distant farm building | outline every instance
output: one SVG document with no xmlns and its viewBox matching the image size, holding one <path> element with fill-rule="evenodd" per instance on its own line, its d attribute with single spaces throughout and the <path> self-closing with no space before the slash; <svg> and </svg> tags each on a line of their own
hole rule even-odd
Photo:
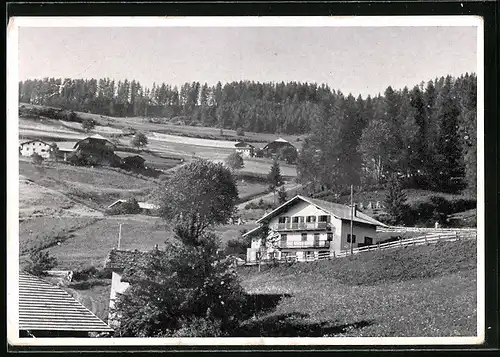
<svg viewBox="0 0 500 357">
<path fill-rule="evenodd" d="M 110 141 L 104 137 L 98 134 L 96 134 L 79 141 L 74 145 L 74 150 L 94 150 L 109 151 L 114 152 L 116 146 Z"/>
<path fill-rule="evenodd" d="M 97 134 L 75 142 L 73 154 L 67 160 L 78 164 L 95 165 L 104 165 L 119 166 L 122 160 L 114 153 L 116 146 L 111 141 Z"/>
<path fill-rule="evenodd" d="M 138 155 L 130 155 L 132 156 L 127 156 L 121 159 L 121 163 L 123 167 L 134 169 L 144 169 L 145 167 L 145 162 L 146 160 L 142 157 Z"/>
<path fill-rule="evenodd" d="M 138 202 L 138 204 L 142 211 L 142 213 L 151 215 L 152 214 L 156 213 L 158 211 L 160 207 L 159 206 L 149 202 Z M 117 207 L 126 202 L 128 201 L 124 199 L 119 199 L 108 206 L 108 209 L 113 209 L 111 208 Z"/>
<path fill-rule="evenodd" d="M 50 155 L 50 144 L 40 140 L 29 140 L 31 141 L 26 141 L 20 144 L 19 148 L 21 156 L 32 156 L 35 152 L 39 155 L 44 158 L 48 158 Z"/>
<path fill-rule="evenodd" d="M 252 145 L 242 141 L 239 142 L 235 144 L 236 152 L 245 157 L 253 157 L 255 154 L 255 147 Z"/>
<path fill-rule="evenodd" d="M 58 149 L 59 158 L 62 158 L 65 162 L 66 160 L 68 155 L 73 152 L 77 142 L 71 141 L 67 141 L 69 142 L 61 142 L 57 143 Z"/>
<path fill-rule="evenodd" d="M 267 144 L 263 147 L 263 150 L 267 157 L 277 153 L 284 148 L 290 147 L 294 149 L 295 150 L 297 150 L 296 147 L 286 140 L 280 137 L 274 141 L 271 142 Z"/>
<path fill-rule="evenodd" d="M 90 333 L 112 333 L 113 329 L 65 291 L 59 287 L 51 284 L 37 277 L 24 273 L 20 273 L 19 278 L 19 337 L 90 337 Z"/>
</svg>

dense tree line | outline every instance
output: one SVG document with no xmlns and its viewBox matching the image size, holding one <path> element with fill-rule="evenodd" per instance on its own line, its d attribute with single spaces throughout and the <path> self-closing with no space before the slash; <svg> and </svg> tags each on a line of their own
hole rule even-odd
<svg viewBox="0 0 500 357">
<path fill-rule="evenodd" d="M 420 187 L 424 185 L 441 190 L 458 189 L 459 179 L 465 177 L 469 189 L 475 190 L 476 181 L 476 74 L 466 74 L 456 78 L 449 76 L 439 78 L 408 88 L 398 90 L 388 87 L 382 95 L 364 97 L 345 95 L 324 84 L 291 82 L 269 83 L 242 81 L 211 86 L 197 82 L 186 83 L 179 88 L 162 83 L 149 88 L 134 80 L 115 81 L 107 78 L 97 80 L 47 78 L 40 80 L 28 80 L 19 83 L 19 98 L 21 102 L 59 107 L 105 115 L 180 118 L 186 123 L 256 132 L 296 134 L 310 134 L 300 155 L 298 169 L 301 180 L 328 188 L 351 184 L 381 184 L 393 172 L 410 179 Z"/>
<path fill-rule="evenodd" d="M 382 96 L 355 99 L 351 94 L 346 97 L 339 93 L 331 102 L 320 106 L 311 120 L 311 135 L 306 139 L 299 159 L 298 170 L 301 181 L 313 183 L 313 187 L 338 190 L 351 184 L 360 185 L 381 185 L 394 173 L 408 185 L 442 191 L 458 191 L 467 186 L 473 193 L 476 186 L 476 76 L 467 74 L 458 78 L 444 77 L 415 86 L 411 90 L 407 88 L 397 91 L 389 86 Z"/>
</svg>

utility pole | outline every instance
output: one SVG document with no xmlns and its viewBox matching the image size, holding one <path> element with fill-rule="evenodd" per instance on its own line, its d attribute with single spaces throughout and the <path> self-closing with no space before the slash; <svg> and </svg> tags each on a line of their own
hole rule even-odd
<svg viewBox="0 0 500 357">
<path fill-rule="evenodd" d="M 351 203 L 350 207 L 351 207 L 350 226 L 350 254 L 353 255 L 353 212 L 354 208 L 353 201 L 353 185 L 351 185 Z"/>
<path fill-rule="evenodd" d="M 122 224 L 120 224 L 119 227 L 119 234 L 118 241 L 118 245 L 117 249 L 120 249 L 121 237 L 122 228 Z"/>
</svg>

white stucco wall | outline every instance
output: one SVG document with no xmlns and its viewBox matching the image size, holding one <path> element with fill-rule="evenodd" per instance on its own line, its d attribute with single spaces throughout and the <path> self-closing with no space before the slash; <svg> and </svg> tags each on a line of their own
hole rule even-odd
<svg viewBox="0 0 500 357">
<path fill-rule="evenodd" d="M 353 222 L 353 233 L 356 237 L 356 243 L 353 244 L 353 248 L 357 248 L 359 243 L 364 243 L 364 238 L 369 237 L 373 239 L 373 244 L 377 244 L 377 238 L 376 227 L 374 226 L 365 225 Z M 343 221 L 342 224 L 341 238 L 343 249 L 345 250 L 350 248 L 350 243 L 347 243 L 347 235 L 350 234 L 350 221 Z"/>
<path fill-rule="evenodd" d="M 50 145 L 37 141 L 33 141 L 35 142 L 31 142 L 24 144 L 21 145 L 21 155 L 24 156 L 29 156 L 33 155 L 34 152 L 38 153 L 41 157 L 45 158 L 49 158 L 50 152 L 49 154 Z"/>
<path fill-rule="evenodd" d="M 115 324 L 117 323 L 116 318 L 117 317 L 112 314 L 112 310 L 114 307 L 114 303 L 117 296 L 117 294 L 123 293 L 129 286 L 129 283 L 121 281 L 121 276 L 119 273 L 113 272 L 112 275 L 112 279 L 110 296 L 109 307 L 108 322 L 111 326 L 111 324 Z"/>
</svg>

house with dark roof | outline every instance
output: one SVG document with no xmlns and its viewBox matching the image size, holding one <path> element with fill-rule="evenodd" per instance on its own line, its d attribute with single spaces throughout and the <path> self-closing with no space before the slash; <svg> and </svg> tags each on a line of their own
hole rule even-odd
<svg viewBox="0 0 500 357">
<path fill-rule="evenodd" d="M 281 137 L 265 145 L 262 150 L 263 150 L 266 156 L 270 156 L 276 154 L 281 150 L 284 148 L 289 147 L 295 149 L 293 150 L 297 150 L 297 148 L 292 144 L 286 140 Z"/>
<path fill-rule="evenodd" d="M 19 333 L 20 337 L 89 337 L 89 333 L 112 333 L 113 329 L 60 287 L 51 284 L 42 279 L 26 273 L 20 273 L 19 278 Z"/>
<path fill-rule="evenodd" d="M 251 247 L 247 249 L 247 262 L 253 262 L 259 260 L 259 255 L 263 250 L 268 258 L 273 258 L 281 259 L 292 258 L 302 261 L 313 260 L 317 259 L 319 253 L 327 253 L 332 254 L 350 249 L 351 242 L 354 248 L 377 243 L 376 227 L 386 225 L 361 212 L 354 207 L 351 216 L 351 207 L 322 200 L 297 195 L 256 221 L 260 225 L 242 236 L 247 237 L 252 237 Z M 263 227 L 269 227 L 269 232 L 265 241 L 265 247 L 260 233 Z M 351 217 L 353 225 L 353 231 L 352 238 L 350 229 Z"/>
<path fill-rule="evenodd" d="M 252 145 L 243 141 L 241 141 L 235 144 L 235 151 L 241 155 L 245 157 L 253 157 L 255 154 L 255 147 Z"/>
</svg>

